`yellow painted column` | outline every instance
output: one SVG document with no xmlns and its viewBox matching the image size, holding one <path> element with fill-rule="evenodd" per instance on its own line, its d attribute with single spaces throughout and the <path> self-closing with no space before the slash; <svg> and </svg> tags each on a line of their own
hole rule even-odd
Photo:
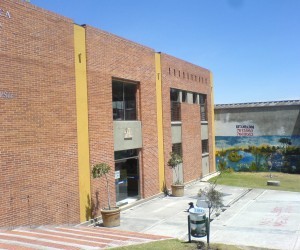
<svg viewBox="0 0 300 250">
<path fill-rule="evenodd" d="M 83 222 L 89 220 L 91 217 L 91 192 L 90 171 L 89 148 L 88 114 L 88 101 L 87 84 L 86 61 L 86 47 L 85 28 L 74 24 L 74 37 L 75 59 L 75 67 L 76 89 L 76 97 L 77 119 L 77 129 L 78 151 L 78 162 L 79 184 L 80 213 L 80 221 Z"/>
<path fill-rule="evenodd" d="M 164 160 L 164 154 L 163 133 L 163 114 L 162 107 L 163 109 L 162 100 L 162 80 L 161 59 L 161 54 L 159 53 L 155 53 L 156 76 L 156 92 L 157 112 L 157 119 L 158 139 L 158 147 L 159 167 L 158 165 L 159 173 L 159 186 L 161 191 L 165 190 L 164 189 L 165 181 Z"/>
<path fill-rule="evenodd" d="M 213 162 L 213 166 L 212 170 L 215 171 L 216 171 L 216 159 L 215 140 L 215 125 L 214 108 L 214 86 L 213 79 L 213 75 L 210 71 L 211 92 L 211 114 L 212 119 L 211 123 L 212 133 L 212 144 Z"/>
</svg>

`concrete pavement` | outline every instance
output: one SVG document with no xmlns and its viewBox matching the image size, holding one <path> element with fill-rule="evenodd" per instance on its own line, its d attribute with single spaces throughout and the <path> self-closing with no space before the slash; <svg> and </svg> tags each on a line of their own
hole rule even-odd
<svg viewBox="0 0 300 250">
<path fill-rule="evenodd" d="M 230 244 L 254 246 L 267 248 L 289 250 L 300 250 L 300 193 L 257 189 L 252 190 L 232 205 L 212 222 L 212 229 L 211 242 L 220 242 Z"/>
<path fill-rule="evenodd" d="M 161 235 L 175 237 L 181 239 L 186 239 L 188 231 L 187 218 L 188 214 L 186 211 L 189 202 L 197 202 L 198 197 L 197 195 L 199 190 L 207 187 L 210 183 L 198 181 L 185 187 L 185 195 L 181 197 L 164 196 L 158 197 L 136 206 L 130 208 L 121 212 L 121 225 L 118 229 L 145 233 Z M 224 194 L 224 205 L 227 206 L 247 193 L 248 189 L 239 188 L 223 187 L 222 191 Z M 201 205 L 208 211 L 206 203 L 202 201 Z"/>
<path fill-rule="evenodd" d="M 218 185 L 216 188 L 224 194 L 224 207 L 220 215 L 211 222 L 211 234 L 210 241 L 230 244 L 289 250 L 300 250 L 300 193 L 258 189 L 253 190 L 242 188 L 224 186 Z M 159 197 L 121 212 L 121 226 L 117 229 L 154 234 L 175 237 L 180 239 L 187 240 L 187 214 L 188 203 L 197 199 L 197 194 L 200 188 L 206 187 L 208 183 L 199 181 L 186 187 L 184 197 Z M 199 238 L 199 240 L 206 241 L 206 238 Z"/>
<path fill-rule="evenodd" d="M 0 249 L 50 249 L 99 249 L 147 242 L 174 237 L 184 240 L 188 238 L 187 212 L 188 202 L 196 203 L 198 190 L 208 186 L 210 184 L 201 180 L 185 187 L 185 193 L 184 197 L 161 196 L 147 201 L 121 211 L 121 226 L 112 229 L 82 225 L 78 226 L 42 227 L 32 229 L 28 228 L 19 228 L 12 230 L 0 230 Z M 210 241 L 245 246 L 254 246 L 260 248 L 291 250 L 300 250 L 300 193 L 258 189 L 249 189 L 217 185 L 217 189 L 224 194 L 224 207 L 217 217 L 212 216 Z M 205 202 L 201 202 L 207 213 L 208 209 Z M 197 239 L 206 242 L 206 237 Z"/>
</svg>

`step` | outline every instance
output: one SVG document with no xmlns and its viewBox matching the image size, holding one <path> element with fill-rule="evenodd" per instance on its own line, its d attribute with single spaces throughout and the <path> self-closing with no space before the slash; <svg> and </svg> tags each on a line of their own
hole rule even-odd
<svg viewBox="0 0 300 250">
<path fill-rule="evenodd" d="M 0 230 L 0 249 L 9 249 L 19 250 L 38 249 L 48 250 L 63 249 L 69 250 L 86 249 L 90 250 L 93 249 L 99 249 L 145 243 L 159 240 L 170 239 L 170 237 L 132 232 L 115 229 L 100 227 L 87 227 L 81 226 L 67 227 L 61 226 L 59 227 L 41 227 L 33 229 L 27 228 L 20 228 L 12 230 Z"/>
</svg>

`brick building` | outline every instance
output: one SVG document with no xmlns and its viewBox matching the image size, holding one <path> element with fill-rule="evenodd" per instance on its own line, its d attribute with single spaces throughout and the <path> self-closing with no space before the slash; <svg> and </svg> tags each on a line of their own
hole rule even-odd
<svg viewBox="0 0 300 250">
<path fill-rule="evenodd" d="M 89 26 L 78 26 L 69 19 L 21 1 L 2 0 L 0 4 L 0 53 L 1 59 L 0 76 L 1 80 L 0 91 L 1 124 L 0 137 L 0 164 L 1 168 L 0 183 L 1 196 L 0 203 L 0 227 L 14 227 L 22 225 L 32 225 L 74 223 L 82 222 L 99 215 L 100 208 L 106 205 L 106 195 L 99 181 L 91 179 L 90 166 L 99 162 L 106 162 L 115 168 L 109 175 L 109 184 L 113 194 L 113 202 L 120 206 L 141 199 L 149 198 L 162 192 L 164 186 L 169 188 L 173 178 L 171 169 L 167 166 L 169 154 L 172 150 L 182 154 L 184 162 L 181 167 L 181 179 L 186 183 L 200 178 L 215 170 L 214 163 L 212 79 L 208 70 L 162 53 L 157 53 L 152 49 Z"/>
</svg>

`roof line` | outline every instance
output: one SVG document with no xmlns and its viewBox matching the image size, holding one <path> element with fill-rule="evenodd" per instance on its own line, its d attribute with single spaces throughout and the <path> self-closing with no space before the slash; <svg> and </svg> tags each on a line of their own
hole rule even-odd
<svg viewBox="0 0 300 250">
<path fill-rule="evenodd" d="M 287 106 L 296 105 L 300 105 L 300 100 L 283 100 L 281 101 L 276 101 L 258 102 L 253 102 L 241 103 L 223 104 L 215 104 L 215 108 L 229 108 L 254 107 L 274 106 Z"/>
</svg>

